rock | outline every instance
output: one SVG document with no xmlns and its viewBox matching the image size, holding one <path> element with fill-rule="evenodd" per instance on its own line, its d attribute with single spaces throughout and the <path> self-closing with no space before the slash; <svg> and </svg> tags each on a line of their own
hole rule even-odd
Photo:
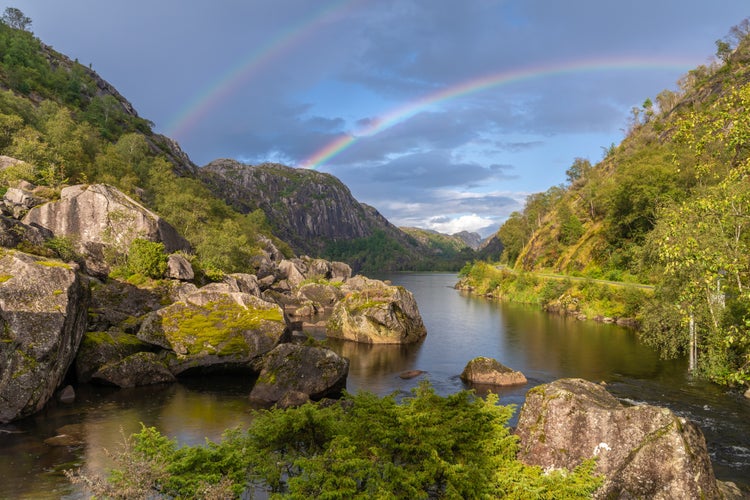
<svg viewBox="0 0 750 500">
<path fill-rule="evenodd" d="M 58 260 L 49 260 L 15 251 L 9 251 L 0 257 L 0 424 L 30 415 L 42 409 L 60 385 L 75 356 L 79 344 L 86 329 L 86 315 L 89 302 L 88 289 L 79 275 L 77 265 L 64 263 Z"/>
<path fill-rule="evenodd" d="M 175 381 L 176 379 L 164 362 L 157 354 L 150 352 L 138 352 L 118 361 L 104 365 L 91 376 L 92 381 L 117 386 L 123 388 L 163 383 L 170 383 Z"/>
<path fill-rule="evenodd" d="M 77 185 L 63 188 L 60 195 L 60 200 L 32 208 L 22 221 L 27 224 L 37 224 L 48 229 L 58 236 L 72 238 L 76 251 L 84 257 L 86 270 L 91 274 L 106 277 L 109 273 L 112 258 L 118 256 L 122 257 L 126 255 L 132 241 L 137 238 L 164 243 L 167 252 L 174 252 L 180 250 L 189 250 L 189 244 L 164 220 L 115 188 L 107 185 L 97 184 L 93 185 Z"/>
<path fill-rule="evenodd" d="M 518 385 L 527 383 L 527 379 L 521 372 L 513 370 L 503 365 L 494 359 L 479 356 L 473 359 L 467 364 L 460 377 L 463 381 L 476 384 L 500 386 Z"/>
<path fill-rule="evenodd" d="M 307 267 L 307 271 L 305 274 L 306 279 L 330 279 L 331 275 L 331 262 L 319 258 L 313 259 L 303 257 L 303 259 L 310 259 L 306 261 Z"/>
<path fill-rule="evenodd" d="M 386 344 L 413 343 L 422 340 L 427 333 L 412 294 L 401 286 L 389 286 L 381 281 L 358 276 L 347 281 L 342 289 L 347 295 L 334 306 L 326 331 L 329 337 L 345 339 L 363 343 Z"/>
<path fill-rule="evenodd" d="M 638 498 L 661 499 L 684 498 L 720 498 L 703 435 L 697 425 L 676 416 L 669 409 L 646 405 L 626 407 L 621 404 L 601 386 L 579 379 L 564 379 L 530 389 L 520 415 L 516 432 L 520 446 L 519 459 L 528 464 L 549 468 L 561 468 L 572 469 L 586 459 L 597 457 L 596 472 L 605 475 L 605 482 L 595 494 L 595 498 Z"/>
<path fill-rule="evenodd" d="M 744 397 L 750 399 L 750 388 L 749 388 L 745 391 L 744 396 Z"/>
<path fill-rule="evenodd" d="M 193 280 L 195 276 L 192 266 L 186 257 L 180 254 L 170 254 L 168 258 L 167 275 L 170 278 L 185 281 Z"/>
<path fill-rule="evenodd" d="M 311 302 L 322 307 L 330 307 L 343 298 L 345 295 L 341 288 L 330 284 L 316 283 L 307 283 L 298 288 L 296 295 L 297 300 L 303 303 L 307 301 Z"/>
<path fill-rule="evenodd" d="M 45 242 L 53 237 L 52 232 L 40 227 L 26 225 L 15 219 L 0 215 L 0 246 L 8 248 L 15 248 L 21 246 L 28 246 L 42 248 Z"/>
<path fill-rule="evenodd" d="M 345 389 L 349 366 L 349 361 L 328 349 L 294 344 L 280 344 L 263 358 L 261 371 L 257 381 L 250 394 L 252 400 L 265 403 L 273 403 L 279 401 L 291 390 L 307 394 L 311 400 L 317 400 L 327 397 L 337 397 Z"/>
<path fill-rule="evenodd" d="M 10 213 L 12 213 L 15 218 L 20 218 L 27 213 L 29 209 L 47 202 L 48 200 L 44 198 L 36 196 L 31 192 L 20 188 L 16 188 L 10 187 L 3 196 L 3 202 Z"/>
<path fill-rule="evenodd" d="M 57 447 L 68 447 L 81 446 L 85 443 L 80 438 L 73 436 L 65 434 L 59 434 L 55 436 L 44 440 L 44 443 L 50 446 Z"/>
<path fill-rule="evenodd" d="M 406 380 L 415 378 L 420 375 L 421 375 L 427 372 L 420 370 L 406 370 L 408 371 L 404 371 L 399 374 L 399 378 Z"/>
<path fill-rule="evenodd" d="M 298 287 L 305 279 L 303 272 L 299 263 L 284 259 L 277 265 L 280 273 L 280 277 L 282 280 L 286 280 L 289 285 L 290 289 Z"/>
<path fill-rule="evenodd" d="M 303 392 L 291 390 L 286 392 L 276 404 L 275 407 L 282 409 L 292 408 L 301 406 L 311 401 L 309 395 Z"/>
<path fill-rule="evenodd" d="M 83 337 L 75 359 L 75 369 L 78 382 L 85 383 L 92 381 L 92 375 L 106 365 L 118 362 L 131 355 L 139 352 L 151 350 L 152 346 L 140 340 L 134 335 L 115 330 L 104 332 L 87 332 Z"/>
<path fill-rule="evenodd" d="M 260 297 L 261 295 L 260 287 L 258 277 L 252 274 L 240 273 L 234 273 L 225 277 L 225 282 L 231 282 L 237 291 Z"/>
<path fill-rule="evenodd" d="M 62 402 L 67 404 L 75 402 L 75 390 L 71 385 L 67 385 L 60 392 L 58 396 L 58 401 Z"/>
<path fill-rule="evenodd" d="M 735 483 L 727 481 L 717 481 L 717 485 L 719 489 L 721 496 L 722 500 L 746 500 L 749 496 L 743 493 L 742 491 Z"/>
<path fill-rule="evenodd" d="M 331 275 L 330 277 L 331 281 L 345 281 L 352 277 L 352 271 L 351 267 L 347 264 L 342 262 L 331 262 Z"/>
<path fill-rule="evenodd" d="M 130 283 L 116 280 L 108 280 L 104 282 L 93 280 L 91 286 L 91 306 L 89 312 L 89 323 L 88 330 L 93 331 L 107 331 L 113 328 L 130 333 L 136 333 L 145 314 L 163 307 L 165 303 L 172 302 L 173 289 L 168 285 L 146 286 L 137 286 Z"/>
<path fill-rule="evenodd" d="M 187 296 L 185 302 L 178 302 L 149 314 L 142 324 L 137 336 L 144 341 L 175 353 L 169 360 L 170 369 L 176 376 L 190 369 L 209 368 L 250 368 L 251 364 L 280 343 L 288 340 L 291 334 L 287 327 L 282 310 L 279 306 L 246 293 L 225 291 L 230 288 L 228 284 L 211 284 Z"/>
</svg>

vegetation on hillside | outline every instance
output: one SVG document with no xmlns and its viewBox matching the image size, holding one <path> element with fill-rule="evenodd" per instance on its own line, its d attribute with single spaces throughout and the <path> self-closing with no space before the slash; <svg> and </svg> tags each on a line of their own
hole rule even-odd
<svg viewBox="0 0 750 500">
<path fill-rule="evenodd" d="M 717 62 L 691 71 L 681 79 L 679 92 L 666 90 L 633 109 L 628 134 L 620 145 L 608 148 L 602 161 L 593 166 L 587 159 L 576 159 L 567 172 L 567 183 L 528 197 L 523 211 L 513 213 L 497 234 L 505 246 L 501 262 L 519 271 L 547 270 L 579 276 L 656 284 L 655 296 L 637 313 L 643 318 L 641 337 L 668 358 L 692 351 L 697 360 L 696 373 L 723 384 L 750 383 L 750 170 L 750 21 L 746 20 L 733 28 L 725 39 L 717 41 Z"/>
<path fill-rule="evenodd" d="M 516 459 L 517 439 L 506 426 L 514 408 L 497 404 L 497 396 L 491 394 L 484 400 L 467 391 L 440 398 L 427 384 L 421 384 L 410 397 L 398 403 L 393 395 L 382 398 L 364 392 L 332 404 L 307 404 L 296 409 L 257 411 L 250 429 L 228 431 L 220 443 L 208 443 L 204 446 L 179 446 L 152 428 L 146 428 L 132 437 L 124 451 L 116 457 L 118 466 L 107 479 L 73 475 L 74 481 L 85 484 L 98 496 L 113 498 L 151 497 L 156 494 L 173 498 L 239 498 L 249 486 L 272 492 L 274 498 L 514 498 L 522 499 L 563 498 L 588 498 L 601 483 L 601 479 L 593 475 L 593 461 L 587 461 L 573 471 L 548 471 L 525 465 Z"/>
<path fill-rule="evenodd" d="M 218 277 L 221 273 L 245 270 L 249 259 L 260 251 L 257 235 L 269 236 L 286 252 L 287 246 L 273 238 L 261 210 L 241 215 L 218 199 L 196 178 L 178 175 L 169 160 L 164 139 L 151 133 L 151 124 L 134 113 L 131 106 L 115 90 L 103 93 L 92 71 L 54 51 L 25 30 L 31 23 L 21 12 L 12 15 L 17 9 L 8 9 L 0 25 L 0 153 L 26 162 L 0 171 L 0 187 L 5 188 L 23 180 L 58 190 L 65 184 L 82 183 L 107 183 L 117 187 L 155 211 L 178 229 L 191 243 L 196 254 L 194 264 L 208 276 Z"/>
</svg>

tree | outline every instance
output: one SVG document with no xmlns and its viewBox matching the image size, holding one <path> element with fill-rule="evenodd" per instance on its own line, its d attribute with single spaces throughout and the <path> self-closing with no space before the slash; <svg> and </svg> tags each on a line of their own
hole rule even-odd
<svg viewBox="0 0 750 500">
<path fill-rule="evenodd" d="M 31 18 L 25 16 L 20 9 L 12 7 L 7 7 L 1 19 L 3 23 L 12 28 L 27 31 L 30 26 L 31 26 L 32 22 Z"/>
</svg>

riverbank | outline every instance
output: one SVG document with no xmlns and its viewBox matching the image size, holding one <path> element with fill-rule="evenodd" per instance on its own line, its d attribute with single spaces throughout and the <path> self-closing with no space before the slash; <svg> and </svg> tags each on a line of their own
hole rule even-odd
<svg viewBox="0 0 750 500">
<path fill-rule="evenodd" d="M 637 328 L 641 319 L 641 313 L 644 305 L 654 292 L 651 287 L 641 285 L 548 274 L 517 272 L 485 262 L 475 262 L 464 267 L 459 275 L 459 280 L 454 288 L 494 299 L 512 302 L 536 305 L 546 311 L 574 317 L 580 320 L 590 319 L 607 323 L 614 323 L 633 328 Z"/>
</svg>

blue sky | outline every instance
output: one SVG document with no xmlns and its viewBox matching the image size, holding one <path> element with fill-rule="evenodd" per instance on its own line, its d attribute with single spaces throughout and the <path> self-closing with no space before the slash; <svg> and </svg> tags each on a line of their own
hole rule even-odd
<svg viewBox="0 0 750 500">
<path fill-rule="evenodd" d="M 632 108 L 665 89 L 678 90 L 678 79 L 689 69 L 712 61 L 716 41 L 750 14 L 747 0 L 633 0 L 616 2 L 607 0 L 301 0 L 188 2 L 183 0 L 28 0 L 11 3 L 33 19 L 31 30 L 49 45 L 97 71 L 133 103 L 141 116 L 154 122 L 156 131 L 173 137 L 199 166 L 217 158 L 233 158 L 254 164 L 272 160 L 293 166 L 310 165 L 311 158 L 342 139 L 348 146 L 312 166 L 341 178 L 358 200 L 372 205 L 395 224 L 429 228 L 449 233 L 467 230 L 489 235 L 513 211 L 521 208 L 525 196 L 564 181 L 564 172 L 578 156 L 597 163 L 606 147 L 621 140 Z M 483 87 L 470 84 L 488 76 L 520 73 L 527 76 Z M 384 116 L 392 119 L 369 135 L 360 135 Z M 430 100 L 425 97 L 445 92 L 450 98 Z M 468 92 L 446 92 L 464 85 Z"/>
</svg>

